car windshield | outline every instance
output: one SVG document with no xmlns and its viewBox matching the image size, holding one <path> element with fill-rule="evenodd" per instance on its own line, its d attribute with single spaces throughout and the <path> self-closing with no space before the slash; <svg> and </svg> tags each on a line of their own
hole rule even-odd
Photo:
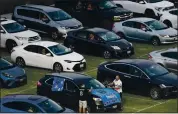
<svg viewBox="0 0 178 114">
<path fill-rule="evenodd" d="M 144 23 L 152 29 L 155 30 L 161 30 L 169 28 L 168 27 L 168 26 L 161 22 L 156 20 L 153 20 L 151 21 L 146 22 Z"/>
<path fill-rule="evenodd" d="M 92 89 L 90 88 L 95 89 L 101 89 L 106 87 L 101 83 L 95 79 L 90 79 L 91 80 L 87 80 L 87 82 L 85 82 L 87 90 L 88 89 Z"/>
<path fill-rule="evenodd" d="M 0 59 L 0 70 L 11 68 L 14 66 L 14 65 L 2 59 Z"/>
<path fill-rule="evenodd" d="M 55 55 L 61 55 L 68 54 L 73 52 L 71 49 L 64 46 L 60 44 L 56 45 L 48 47 Z"/>
<path fill-rule="evenodd" d="M 62 10 L 57 10 L 59 11 L 48 12 L 48 14 L 52 20 L 57 21 L 67 20 L 72 18 L 69 14 Z"/>
<path fill-rule="evenodd" d="M 5 24 L 1 25 L 3 26 L 5 30 L 9 33 L 14 33 L 24 31 L 26 30 L 26 28 L 20 24 L 16 22 L 12 23 Z"/>
<path fill-rule="evenodd" d="M 99 35 L 99 36 L 106 41 L 109 41 L 120 40 L 120 37 L 114 33 L 112 32 L 102 32 L 97 34 Z"/>
<path fill-rule="evenodd" d="M 42 101 L 42 102 L 38 104 L 46 113 L 56 113 L 63 112 L 65 109 L 55 102 L 49 99 L 48 100 Z"/>
<path fill-rule="evenodd" d="M 174 10 L 173 10 L 169 12 L 170 14 L 177 15 L 178 17 L 178 9 Z"/>
<path fill-rule="evenodd" d="M 155 64 L 153 65 L 148 66 L 150 67 L 142 68 L 145 73 L 149 76 L 150 76 L 150 77 L 163 75 L 169 73 L 169 71 L 163 67 L 159 65 Z"/>
<path fill-rule="evenodd" d="M 163 1 L 164 0 L 145 0 L 149 3 L 155 3 Z"/>
<path fill-rule="evenodd" d="M 112 9 L 117 7 L 113 2 L 105 0 L 106 1 L 101 2 L 99 5 L 99 9 L 103 10 L 108 9 Z"/>
</svg>

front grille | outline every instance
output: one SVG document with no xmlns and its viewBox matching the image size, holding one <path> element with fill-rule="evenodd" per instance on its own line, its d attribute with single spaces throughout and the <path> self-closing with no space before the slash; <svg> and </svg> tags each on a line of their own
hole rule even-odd
<svg viewBox="0 0 178 114">
<path fill-rule="evenodd" d="M 77 29 L 81 27 L 81 25 L 77 25 L 77 26 L 68 27 L 71 29 Z"/>
<path fill-rule="evenodd" d="M 78 64 L 76 64 L 73 68 L 73 70 L 77 72 L 82 71 L 86 69 L 86 63 L 84 62 L 82 63 L 82 62 Z M 82 69 L 80 66 L 81 64 L 84 64 L 84 67 Z"/>
<path fill-rule="evenodd" d="M 37 36 L 33 36 L 35 37 L 30 37 L 28 41 L 34 41 L 39 40 L 39 37 Z"/>
</svg>

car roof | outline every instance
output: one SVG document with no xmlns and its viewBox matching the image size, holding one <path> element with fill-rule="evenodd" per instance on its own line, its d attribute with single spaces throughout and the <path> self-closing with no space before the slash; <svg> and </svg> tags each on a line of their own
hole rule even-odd
<svg viewBox="0 0 178 114">
<path fill-rule="evenodd" d="M 128 20 L 125 21 L 131 21 L 142 22 L 142 23 L 150 21 L 155 20 L 155 19 L 143 17 L 140 17 L 136 18 L 132 18 Z"/>
<path fill-rule="evenodd" d="M 35 104 L 37 104 L 43 101 L 48 99 L 48 98 L 41 96 L 37 95 L 33 95 L 21 94 L 13 94 L 11 95 L 12 94 L 5 96 L 1 99 L 3 102 L 14 101 L 22 101 L 29 102 Z"/>
<path fill-rule="evenodd" d="M 95 33 L 107 32 L 110 31 L 102 28 L 95 27 L 93 28 L 89 28 L 84 30 L 89 31 Z"/>
<path fill-rule="evenodd" d="M 4 17 L 5 18 L 1 17 L 0 19 L 0 23 L 1 25 L 6 24 L 12 23 L 16 22 L 16 21 L 8 19 Z"/>
<path fill-rule="evenodd" d="M 93 78 L 91 77 L 90 77 L 84 74 L 78 73 L 64 72 L 60 72 L 62 73 L 55 73 L 49 74 L 47 75 L 53 76 L 62 77 L 67 79 L 72 80 L 77 83 L 78 83 L 82 80 L 88 80 Z"/>
<path fill-rule="evenodd" d="M 51 46 L 57 45 L 60 44 L 55 42 L 49 41 L 38 41 L 40 42 L 35 42 L 27 44 L 26 46 L 31 45 L 35 45 L 45 47 L 47 48 Z"/>
<path fill-rule="evenodd" d="M 62 9 L 58 8 L 42 5 L 36 5 L 32 4 L 28 4 L 26 5 L 22 5 L 22 7 L 32 8 L 37 9 L 44 10 L 42 11 L 48 12 L 57 11 Z"/>
</svg>

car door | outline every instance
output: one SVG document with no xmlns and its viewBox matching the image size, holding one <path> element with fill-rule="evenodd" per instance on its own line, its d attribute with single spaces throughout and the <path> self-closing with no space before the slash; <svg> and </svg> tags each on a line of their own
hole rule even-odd
<svg viewBox="0 0 178 114">
<path fill-rule="evenodd" d="M 153 35 L 152 36 L 152 31 L 151 30 L 147 28 L 147 26 L 142 23 L 138 22 L 134 22 L 134 27 L 136 30 L 136 34 L 135 39 L 143 41 L 150 41 Z"/>
<path fill-rule="evenodd" d="M 0 26 L 0 47 L 5 48 L 6 41 L 8 37 L 8 35 L 6 31 Z"/>
<path fill-rule="evenodd" d="M 36 46 L 37 48 L 37 53 L 39 53 L 35 56 L 38 62 L 37 66 L 43 68 L 52 69 L 53 63 L 53 55 L 47 48 L 40 46 Z"/>
<path fill-rule="evenodd" d="M 128 39 L 135 39 L 136 35 L 136 31 L 137 31 L 134 26 L 134 21 L 127 21 L 122 23 L 123 29 L 125 34 Z"/>
<path fill-rule="evenodd" d="M 178 72 L 177 67 L 178 69 L 178 52 L 165 52 L 161 54 L 164 58 L 163 59 L 165 66 L 171 71 L 177 73 Z"/>
<path fill-rule="evenodd" d="M 64 102 L 68 104 L 65 105 L 72 106 L 73 106 L 74 109 L 77 105 L 78 107 L 79 95 L 79 89 L 77 85 L 73 82 L 69 80 L 65 80 L 64 87 L 64 93 L 65 99 L 64 97 Z M 71 102 L 66 102 L 69 101 Z"/>
</svg>

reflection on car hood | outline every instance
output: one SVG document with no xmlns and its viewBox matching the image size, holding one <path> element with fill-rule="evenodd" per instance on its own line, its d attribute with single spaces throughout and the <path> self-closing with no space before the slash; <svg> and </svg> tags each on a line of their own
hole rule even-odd
<svg viewBox="0 0 178 114">
<path fill-rule="evenodd" d="M 70 19 L 59 21 L 55 21 L 59 24 L 61 25 L 59 26 L 68 27 L 72 27 L 81 25 L 81 22 L 80 22 L 74 18 Z"/>
<path fill-rule="evenodd" d="M 85 58 L 81 55 L 75 52 L 73 52 L 68 54 L 62 55 L 60 55 L 60 59 L 61 58 L 64 60 L 76 61 L 80 61 Z"/>
<path fill-rule="evenodd" d="M 161 76 L 159 76 L 152 79 L 154 80 L 151 80 L 158 84 L 164 84 L 170 86 L 178 86 L 178 76 L 172 73 L 168 73 L 168 74 Z"/>
<path fill-rule="evenodd" d="M 24 31 L 15 33 L 10 33 L 14 36 L 21 37 L 29 38 L 30 37 L 38 36 L 38 33 L 34 32 L 30 30 L 28 30 Z"/>
<path fill-rule="evenodd" d="M 176 30 L 172 28 L 168 28 L 166 29 L 160 30 L 156 30 L 157 33 L 162 36 L 169 35 L 170 36 L 174 36 L 178 35 L 178 34 L 177 30 Z"/>
<path fill-rule="evenodd" d="M 122 50 L 122 48 L 126 48 L 130 46 L 129 42 L 127 40 L 123 39 L 119 40 L 113 41 L 108 41 L 107 44 L 111 46 L 117 46 L 121 48 Z"/>
<path fill-rule="evenodd" d="M 160 1 L 162 2 L 152 3 L 150 4 L 156 7 L 161 7 L 162 8 L 174 6 L 174 4 L 168 1 Z"/>
</svg>

